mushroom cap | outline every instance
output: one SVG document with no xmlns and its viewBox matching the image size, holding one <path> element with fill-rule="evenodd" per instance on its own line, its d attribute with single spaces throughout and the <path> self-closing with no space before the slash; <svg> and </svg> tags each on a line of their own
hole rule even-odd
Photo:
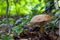
<svg viewBox="0 0 60 40">
<path fill-rule="evenodd" d="M 32 18 L 30 22 L 30 23 L 34 23 L 46 21 L 47 22 L 51 20 L 51 16 L 47 14 L 39 14 L 41 15 L 37 15 Z"/>
</svg>

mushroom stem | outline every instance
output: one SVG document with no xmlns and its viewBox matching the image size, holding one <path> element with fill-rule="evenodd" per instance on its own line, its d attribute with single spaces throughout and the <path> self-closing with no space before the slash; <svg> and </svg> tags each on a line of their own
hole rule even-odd
<svg viewBox="0 0 60 40">
<path fill-rule="evenodd" d="M 44 22 L 41 22 L 40 25 L 40 33 L 44 33 Z"/>
</svg>

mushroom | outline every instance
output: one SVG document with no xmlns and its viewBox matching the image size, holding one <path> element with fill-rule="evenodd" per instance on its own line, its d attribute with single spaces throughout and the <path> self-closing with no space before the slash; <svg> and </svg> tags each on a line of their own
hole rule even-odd
<svg viewBox="0 0 60 40">
<path fill-rule="evenodd" d="M 41 15 L 37 15 L 32 18 L 29 24 L 30 25 L 32 25 L 36 23 L 40 23 L 40 32 L 43 33 L 44 31 L 44 26 L 45 22 L 49 22 L 51 20 L 51 16 L 47 14 L 39 14 Z"/>
</svg>

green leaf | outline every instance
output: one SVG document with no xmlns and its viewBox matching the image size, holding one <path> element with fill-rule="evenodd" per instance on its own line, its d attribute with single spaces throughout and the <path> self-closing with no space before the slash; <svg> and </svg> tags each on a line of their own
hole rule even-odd
<svg viewBox="0 0 60 40">
<path fill-rule="evenodd" d="M 23 30 L 22 26 L 20 25 L 16 26 L 11 29 L 16 32 L 18 34 L 20 34 Z"/>
<path fill-rule="evenodd" d="M 2 35 L 1 38 L 3 40 L 13 40 L 10 36 L 6 35 Z"/>
<path fill-rule="evenodd" d="M 9 23 L 12 24 L 16 23 L 14 22 L 16 21 L 12 18 L 8 18 L 9 19 Z M 6 23 L 7 18 L 4 18 L 3 20 L 2 18 L 2 23 Z"/>
<path fill-rule="evenodd" d="M 9 22 L 10 24 L 14 24 L 15 22 L 16 21 L 12 18 L 9 18 Z"/>
<path fill-rule="evenodd" d="M 60 6 L 60 0 L 58 2 L 59 8 Z"/>
</svg>

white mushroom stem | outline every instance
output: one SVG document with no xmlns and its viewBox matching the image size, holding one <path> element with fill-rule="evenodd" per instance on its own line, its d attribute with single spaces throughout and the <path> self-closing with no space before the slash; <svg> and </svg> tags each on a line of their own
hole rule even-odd
<svg viewBox="0 0 60 40">
<path fill-rule="evenodd" d="M 40 25 L 40 32 L 43 33 L 44 33 L 44 22 L 41 22 Z"/>
</svg>

